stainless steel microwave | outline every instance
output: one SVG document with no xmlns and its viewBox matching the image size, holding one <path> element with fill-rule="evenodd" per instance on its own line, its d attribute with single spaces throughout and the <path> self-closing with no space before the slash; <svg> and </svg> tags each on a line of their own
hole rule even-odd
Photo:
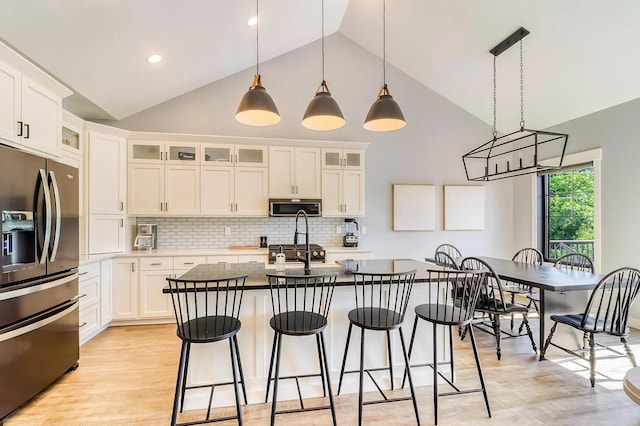
<svg viewBox="0 0 640 426">
<path fill-rule="evenodd" d="M 319 199 L 269 199 L 269 216 L 278 217 L 295 217 L 298 211 L 301 210 L 305 211 L 309 217 L 318 217 L 322 215 L 322 201 Z"/>
</svg>

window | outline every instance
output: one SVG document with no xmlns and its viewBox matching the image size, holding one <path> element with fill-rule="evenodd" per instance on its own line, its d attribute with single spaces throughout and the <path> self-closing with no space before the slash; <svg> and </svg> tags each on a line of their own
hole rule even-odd
<svg viewBox="0 0 640 426">
<path fill-rule="evenodd" d="M 553 261 L 566 253 L 579 252 L 594 260 L 594 169 L 592 165 L 588 164 L 565 169 L 555 173 L 538 176 L 538 245 L 544 256 L 546 261 Z"/>
</svg>

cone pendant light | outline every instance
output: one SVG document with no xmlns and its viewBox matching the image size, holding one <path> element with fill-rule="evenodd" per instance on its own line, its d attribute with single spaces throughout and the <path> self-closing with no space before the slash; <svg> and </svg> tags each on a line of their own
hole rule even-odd
<svg viewBox="0 0 640 426">
<path fill-rule="evenodd" d="M 345 122 L 343 115 L 337 103 L 331 94 L 324 78 L 325 65 L 324 62 L 324 0 L 322 0 L 321 5 L 322 10 L 321 14 L 322 18 L 322 81 L 316 92 L 314 97 L 310 102 L 303 117 L 302 124 L 305 127 L 312 130 L 333 130 L 344 126 Z"/>
<path fill-rule="evenodd" d="M 262 85 L 261 78 L 259 71 L 259 33 L 258 29 L 259 25 L 258 0 L 256 0 L 256 14 L 258 21 L 256 24 L 256 72 L 252 84 L 249 89 L 242 98 L 236 112 L 236 120 L 241 123 L 254 126 L 266 126 L 275 124 L 280 121 L 280 116 L 277 108 L 273 100 Z"/>
<path fill-rule="evenodd" d="M 386 0 L 383 0 L 383 84 L 378 93 L 377 98 L 372 105 L 366 117 L 363 127 L 368 130 L 375 131 L 390 131 L 399 129 L 405 126 L 406 124 L 402 111 L 391 95 L 386 82 Z"/>
</svg>

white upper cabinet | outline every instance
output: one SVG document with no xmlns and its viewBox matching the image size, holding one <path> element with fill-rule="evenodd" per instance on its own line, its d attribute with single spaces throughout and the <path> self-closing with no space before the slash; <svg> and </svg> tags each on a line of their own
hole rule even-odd
<svg viewBox="0 0 640 426">
<path fill-rule="evenodd" d="M 201 145 L 201 161 L 203 166 L 232 167 L 234 166 L 235 152 L 235 145 L 205 143 Z"/>
<path fill-rule="evenodd" d="M 21 116 L 21 97 L 20 93 L 21 89 L 20 84 L 21 81 L 19 73 L 3 63 L 0 63 L 0 138 L 11 142 L 18 143 L 21 138 L 18 131 L 19 123 Z"/>
<path fill-rule="evenodd" d="M 138 215 L 200 215 L 200 158 L 201 152 L 199 144 L 193 143 L 142 141 L 129 141 L 128 148 L 128 157 L 129 161 L 128 172 L 128 213 Z"/>
<path fill-rule="evenodd" d="M 364 170 L 364 151 L 355 149 L 342 149 L 324 148 L 322 151 L 322 169 L 349 169 Z"/>
<path fill-rule="evenodd" d="M 267 167 L 268 163 L 268 151 L 267 146 L 255 145 L 235 145 L 234 151 L 235 155 L 235 166 L 250 167 Z"/>
<path fill-rule="evenodd" d="M 321 152 L 319 148 L 297 147 L 273 146 L 269 148 L 269 197 L 274 198 L 321 198 Z"/>
<path fill-rule="evenodd" d="M 194 143 L 145 141 L 129 141 L 128 150 L 128 159 L 129 163 L 145 164 L 163 164 L 186 165 L 200 165 L 200 158 L 201 154 L 199 144 Z"/>
<path fill-rule="evenodd" d="M 87 150 L 87 189 L 84 195 L 88 201 L 88 248 L 90 254 L 116 252 L 123 252 L 126 248 L 126 231 L 125 227 L 126 213 L 126 138 L 91 130 L 87 132 L 88 137 Z"/>
<path fill-rule="evenodd" d="M 62 97 L 3 62 L 0 58 L 0 137 L 7 142 L 29 150 L 34 150 L 57 157 L 60 153 L 61 137 Z"/>
<path fill-rule="evenodd" d="M 351 217 L 364 216 L 364 171 L 360 170 L 344 170 L 326 169 L 322 171 L 323 211 L 323 216 L 330 217 Z"/>
<path fill-rule="evenodd" d="M 112 214 L 125 215 L 126 187 L 126 141 L 123 137 L 92 131 L 88 131 L 88 159 L 89 187 L 88 191 L 89 201 L 89 214 Z"/>
</svg>

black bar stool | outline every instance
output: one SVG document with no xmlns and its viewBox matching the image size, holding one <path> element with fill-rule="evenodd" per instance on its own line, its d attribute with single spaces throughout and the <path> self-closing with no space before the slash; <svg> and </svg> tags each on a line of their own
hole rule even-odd
<svg viewBox="0 0 640 426">
<path fill-rule="evenodd" d="M 265 399 L 265 404 L 268 400 L 271 382 L 273 381 L 273 389 L 271 413 L 271 425 L 274 425 L 276 414 L 281 414 L 330 409 L 333 423 L 336 426 L 336 416 L 329 371 L 326 349 L 323 332 L 327 325 L 327 319 L 333 295 L 337 272 L 322 274 L 302 274 L 300 270 L 289 270 L 281 273 L 268 274 L 273 312 L 273 316 L 270 321 L 270 325 L 274 332 L 274 336 Z M 294 336 L 316 336 L 316 342 L 320 372 L 316 374 L 311 374 L 296 376 L 280 376 L 282 339 L 283 335 Z M 321 377 L 324 397 L 328 395 L 329 405 L 310 407 L 305 407 L 299 384 L 299 377 Z M 283 379 L 295 379 L 301 408 L 277 411 L 277 404 L 278 382 Z"/>
<path fill-rule="evenodd" d="M 238 385 L 241 384 L 245 405 L 247 401 L 245 384 L 238 347 L 237 334 L 241 327 L 241 323 L 238 319 L 247 275 L 214 280 L 186 280 L 167 278 L 177 325 L 177 335 L 182 341 L 182 345 L 174 399 L 171 424 L 176 425 L 178 409 L 182 414 L 186 390 L 209 387 L 211 391 L 205 420 L 181 424 L 198 424 L 236 419 L 241 426 L 243 422 Z M 191 344 L 218 342 L 223 340 L 229 340 L 233 381 L 229 382 L 192 386 L 186 385 Z M 237 415 L 211 419 L 210 413 L 215 386 L 234 385 Z"/>
<path fill-rule="evenodd" d="M 401 329 L 415 277 L 416 270 L 411 271 L 394 273 L 379 273 L 353 272 L 356 307 L 347 314 L 350 322 L 348 330 L 338 389 L 338 395 L 341 389 L 344 374 L 359 372 L 359 392 L 358 425 L 362 424 L 363 405 L 412 400 L 418 426 L 420 424 L 419 415 L 411 375 L 408 369 L 408 359 L 406 347 Z M 400 337 L 404 359 L 410 387 L 410 396 L 406 397 L 388 398 L 369 371 L 390 370 L 391 386 L 393 390 L 393 374 L 390 341 L 390 334 L 391 330 L 397 330 Z M 389 367 L 364 369 L 365 347 L 365 330 L 384 331 L 387 336 L 387 348 L 389 355 Z M 361 328 L 360 370 L 345 371 L 351 332 L 354 325 Z M 363 402 L 363 379 L 365 370 L 384 399 Z"/>
<path fill-rule="evenodd" d="M 483 393 L 489 417 L 491 417 L 490 408 L 474 334 L 473 329 L 470 324 L 473 318 L 474 309 L 482 288 L 485 284 L 485 272 L 464 271 L 434 267 L 428 269 L 430 287 L 427 303 L 416 306 L 415 311 L 416 315 L 410 342 L 408 356 L 411 356 L 419 318 L 433 324 L 433 362 L 428 364 L 413 365 L 412 367 L 428 366 L 433 369 L 434 403 L 434 424 L 438 423 L 438 397 L 479 392 Z M 477 389 L 461 390 L 455 384 L 452 337 L 452 327 L 466 327 L 470 336 L 481 387 Z M 436 330 L 437 325 L 449 326 L 450 362 L 438 362 L 438 342 Z M 439 376 L 455 390 L 451 392 L 439 393 L 438 388 L 438 380 Z M 445 376 L 438 370 L 438 366 L 446 363 L 450 364 L 451 380 Z M 404 375 L 409 375 L 407 370 Z"/>
</svg>

